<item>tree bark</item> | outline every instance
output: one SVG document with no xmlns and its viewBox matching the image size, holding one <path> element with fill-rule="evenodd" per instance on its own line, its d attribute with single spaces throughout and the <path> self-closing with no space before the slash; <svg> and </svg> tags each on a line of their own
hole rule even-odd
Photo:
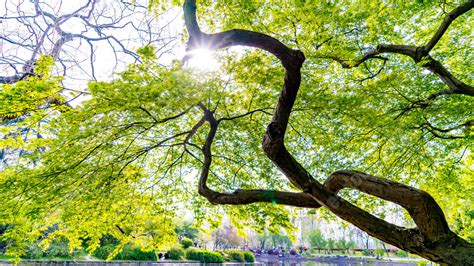
<svg viewBox="0 0 474 266">
<path fill-rule="evenodd" d="M 468 265 L 474 263 L 474 244 L 469 243 L 451 231 L 439 206 L 429 194 L 421 190 L 388 180 L 352 170 L 342 170 L 334 172 L 322 185 L 290 154 L 283 143 L 290 116 L 301 82 L 301 68 L 305 60 L 304 54 L 300 51 L 291 49 L 273 37 L 260 33 L 237 29 L 214 34 L 205 34 L 200 31 L 196 18 L 196 0 L 187 0 L 184 5 L 185 22 L 190 36 L 188 49 L 204 46 L 216 49 L 237 45 L 242 45 L 259 48 L 272 54 L 280 60 L 285 70 L 284 84 L 271 121 L 264 137 L 262 147 L 268 157 L 301 193 L 255 190 L 238 190 L 233 193 L 222 193 L 214 191 L 207 186 L 207 180 L 212 161 L 211 146 L 221 120 L 217 120 L 211 111 L 200 105 L 204 113 L 204 119 L 209 123 L 210 127 L 203 149 L 204 161 L 199 182 L 198 192 L 214 204 L 246 204 L 254 202 L 273 202 L 281 204 L 314 208 L 324 206 L 339 217 L 351 223 L 376 238 L 410 252 L 435 262 L 452 265 Z M 396 203 L 408 210 L 416 224 L 417 228 L 405 228 L 387 222 L 350 203 L 336 194 L 342 188 L 351 188 Z M 387 47 L 407 53 L 416 52 L 409 46 Z"/>
</svg>

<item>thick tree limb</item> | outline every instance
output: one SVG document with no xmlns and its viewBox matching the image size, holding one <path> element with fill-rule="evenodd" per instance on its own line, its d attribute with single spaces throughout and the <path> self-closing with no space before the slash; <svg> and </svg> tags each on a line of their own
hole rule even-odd
<svg viewBox="0 0 474 266">
<path fill-rule="evenodd" d="M 413 219 L 421 233 L 432 241 L 437 241 L 439 237 L 442 237 L 450 232 L 450 230 L 443 213 L 440 207 L 430 195 L 424 191 L 407 186 L 400 183 L 368 175 L 361 172 L 349 170 L 340 170 L 335 172 L 326 180 L 325 185 L 327 188 L 335 193 L 344 188 L 349 188 L 356 189 L 360 191 L 397 204 L 408 210 L 409 214 Z"/>
<path fill-rule="evenodd" d="M 470 244 L 451 232 L 437 203 L 425 192 L 394 182 L 375 177 L 354 171 L 346 170 L 335 172 L 324 185 L 316 181 L 296 159 L 289 153 L 284 144 L 284 139 L 290 116 L 299 88 L 301 80 L 301 68 L 305 58 L 302 52 L 290 49 L 272 37 L 259 33 L 242 30 L 233 30 L 215 34 L 205 34 L 200 31 L 196 18 L 196 7 L 195 0 L 186 0 L 184 7 L 185 21 L 190 35 L 189 48 L 196 48 L 198 44 L 213 48 L 219 48 L 235 45 L 245 45 L 262 49 L 271 53 L 279 58 L 285 69 L 284 85 L 274 112 L 273 118 L 267 129 L 263 142 L 263 149 L 272 162 L 283 172 L 290 182 L 315 201 L 327 208 L 339 217 L 353 224 L 369 234 L 386 242 L 436 262 L 456 264 L 468 263 L 474 259 L 474 245 Z M 337 195 L 337 191 L 345 187 L 354 188 L 379 197 L 399 204 L 407 209 L 413 217 L 418 228 L 409 229 L 394 225 L 376 217 L 343 199 Z M 208 109 L 201 105 L 205 118 L 211 128 L 208 134 L 203 150 L 205 159 L 199 182 L 199 193 L 215 204 L 237 204 L 241 202 L 250 203 L 252 196 L 260 196 L 259 201 L 266 201 L 262 194 L 254 191 L 248 193 L 238 192 L 231 194 L 225 194 L 216 192 L 209 189 L 206 184 L 212 160 L 211 145 L 216 133 L 219 122 Z M 380 47 L 386 51 L 393 51 L 411 56 L 418 51 L 411 46 L 390 45 Z"/>
</svg>

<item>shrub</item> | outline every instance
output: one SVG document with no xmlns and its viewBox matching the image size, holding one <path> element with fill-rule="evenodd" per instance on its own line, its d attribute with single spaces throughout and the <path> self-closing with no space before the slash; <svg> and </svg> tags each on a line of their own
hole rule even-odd
<svg viewBox="0 0 474 266">
<path fill-rule="evenodd" d="M 181 241 L 181 245 L 182 245 L 184 249 L 186 249 L 192 246 L 193 245 L 193 241 L 191 239 L 187 238 L 183 238 Z"/>
<path fill-rule="evenodd" d="M 183 249 L 179 248 L 172 248 L 166 253 L 168 253 L 169 259 L 174 260 L 180 260 L 184 257 L 185 253 Z"/>
<path fill-rule="evenodd" d="M 66 239 L 57 238 L 59 239 L 53 239 L 45 253 L 46 256 L 52 258 L 70 258 L 71 256 L 68 245 L 69 241 Z"/>
<path fill-rule="evenodd" d="M 227 250 L 226 253 L 232 261 L 241 262 L 245 262 L 244 254 L 240 251 L 236 250 Z"/>
<path fill-rule="evenodd" d="M 245 262 L 253 262 L 255 261 L 255 257 L 253 253 L 249 251 L 244 251 L 242 252 L 244 256 Z"/>
<path fill-rule="evenodd" d="M 151 251 L 144 251 L 137 247 L 130 245 L 125 245 L 122 250 L 122 251 L 117 254 L 112 260 L 128 260 L 149 261 L 155 261 L 157 260 L 155 252 Z M 100 247 L 94 251 L 93 255 L 97 258 L 102 260 L 106 260 L 111 252 L 115 249 L 115 245 L 109 244 Z"/>
<path fill-rule="evenodd" d="M 20 258 L 27 259 L 38 259 L 43 257 L 44 255 L 44 253 L 41 247 L 36 242 L 28 245 L 25 250 L 25 254 Z"/>
<path fill-rule="evenodd" d="M 369 250 L 363 250 L 362 253 L 363 255 L 368 256 L 372 255 L 371 251 Z"/>
<path fill-rule="evenodd" d="M 114 259 L 117 260 L 127 260 L 148 261 L 155 261 L 157 260 L 156 255 L 154 251 L 144 251 L 137 247 L 130 245 L 125 245 L 123 249 Z"/>
<path fill-rule="evenodd" d="M 408 253 L 406 251 L 402 250 L 398 250 L 397 252 L 397 256 L 402 257 L 408 257 Z"/>
<path fill-rule="evenodd" d="M 225 261 L 223 256 L 219 253 L 205 250 L 192 249 L 188 249 L 186 253 L 186 259 L 191 260 L 196 260 L 201 262 L 202 263 L 222 263 Z"/>
<path fill-rule="evenodd" d="M 376 249 L 375 252 L 376 256 L 379 257 L 383 257 L 385 252 L 385 250 L 383 249 Z"/>
</svg>

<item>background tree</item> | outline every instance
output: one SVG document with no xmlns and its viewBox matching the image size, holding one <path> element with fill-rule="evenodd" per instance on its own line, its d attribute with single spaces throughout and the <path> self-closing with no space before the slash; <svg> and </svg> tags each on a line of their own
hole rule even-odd
<svg viewBox="0 0 474 266">
<path fill-rule="evenodd" d="M 265 249 L 266 245 L 266 244 L 270 238 L 270 237 L 267 232 L 265 232 L 262 234 L 257 235 L 258 242 L 259 244 L 259 248 L 263 250 Z"/>
<path fill-rule="evenodd" d="M 0 63 L 1 71 L 0 83 L 14 83 L 35 74 L 35 63 L 41 54 L 51 56 L 57 64 L 56 73 L 66 78 L 65 82 L 68 86 L 63 89 L 68 89 L 78 92 L 82 91 L 80 80 L 83 80 L 82 85 L 90 79 L 103 78 L 118 70 L 123 69 L 127 64 L 141 60 L 135 49 L 150 44 L 162 48 L 159 52 L 161 56 L 169 52 L 176 43 L 177 35 L 171 33 L 166 25 L 171 22 L 163 16 L 160 21 L 155 19 L 155 15 L 148 12 L 147 3 L 142 1 L 129 2 L 125 1 L 103 1 L 91 0 L 74 3 L 65 3 L 61 0 L 49 1 L 36 0 L 32 1 L 7 0 L 4 4 L 0 15 L 2 32 L 0 39 L 2 59 Z M 166 11 L 162 11 L 158 16 L 164 15 Z M 106 64 L 100 62 L 106 60 Z"/>
<path fill-rule="evenodd" d="M 273 249 L 278 248 L 280 248 L 279 247 L 287 251 L 293 246 L 293 244 L 291 240 L 288 236 L 280 234 L 272 233 L 271 232 L 269 236 L 271 241 Z"/>
<path fill-rule="evenodd" d="M 175 231 L 178 236 L 178 240 L 180 240 L 180 242 L 183 238 L 187 238 L 193 240 L 193 241 L 197 239 L 199 232 L 199 230 L 193 226 L 191 222 L 184 221 L 184 222 L 176 224 L 175 227 Z"/>
<path fill-rule="evenodd" d="M 237 235 L 237 231 L 234 226 L 228 225 L 224 225 L 216 230 L 215 230 L 211 233 L 212 239 L 214 242 L 214 250 L 219 249 L 233 249 L 237 248 L 243 244 L 243 238 Z"/>
<path fill-rule="evenodd" d="M 336 240 L 332 238 L 328 238 L 326 241 L 326 247 L 328 251 L 329 254 L 331 254 L 336 246 Z"/>
<path fill-rule="evenodd" d="M 313 230 L 308 234 L 308 240 L 312 249 L 317 248 L 319 253 L 320 253 L 322 248 L 323 250 L 326 246 L 326 241 L 321 231 L 322 230 L 317 229 Z"/>
</svg>

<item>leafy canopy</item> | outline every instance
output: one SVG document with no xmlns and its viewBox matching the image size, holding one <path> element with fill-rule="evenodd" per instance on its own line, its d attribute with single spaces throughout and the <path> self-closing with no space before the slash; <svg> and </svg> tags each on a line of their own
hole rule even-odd
<svg viewBox="0 0 474 266">
<path fill-rule="evenodd" d="M 199 223 L 205 220 L 214 226 L 225 213 L 230 214 L 235 224 L 251 226 L 261 230 L 268 227 L 279 233 L 279 227 L 290 228 L 289 209 L 273 204 L 255 204 L 243 206 L 212 206 L 197 194 L 197 180 L 202 161 L 200 150 L 208 129 L 201 121 L 203 114 L 196 104 L 201 103 L 214 112 L 216 118 L 229 118 L 220 125 L 214 144 L 212 172 L 208 185 L 219 191 L 231 191 L 238 188 L 293 189 L 261 151 L 261 141 L 282 85 L 283 69 L 272 56 L 252 49 L 218 51 L 222 69 L 216 72 L 204 73 L 174 64 L 166 68 L 158 64 L 152 46 L 139 49 L 144 64 L 132 64 L 112 82 L 89 82 L 90 99 L 65 112 L 50 114 L 48 109 L 37 108 L 45 97 L 59 99 L 58 78 L 50 77 L 47 71 L 50 62 L 38 70 L 40 76 L 0 88 L 1 117 L 28 115 L 20 124 L 1 126 L 1 148 L 29 150 L 29 154 L 0 172 L 0 196 L 5 200 L 0 207 L 0 223 L 15 225 L 1 238 L 15 240 L 8 252 L 19 252 L 27 241 L 34 241 L 49 225 L 58 224 L 60 229 L 49 237 L 64 236 L 70 239 L 71 249 L 85 242 L 94 250 L 103 234 L 110 234 L 124 241 L 140 241 L 145 246 L 161 247 L 177 240 L 172 222 L 179 208 L 192 210 Z M 474 107 L 469 96 L 456 94 L 439 97 L 422 107 L 414 105 L 446 87 L 440 79 L 409 58 L 394 54 L 383 55 L 388 60 L 369 60 L 357 67 L 344 70 L 334 57 L 342 58 L 348 65 L 380 43 L 421 45 L 430 38 L 452 3 L 405 3 L 345 2 L 289 1 L 275 5 L 267 1 L 203 1 L 199 11 L 204 29 L 209 31 L 236 28 L 243 28 L 271 34 L 286 44 L 302 50 L 307 58 L 303 68 L 303 80 L 288 130 L 287 145 L 296 158 L 315 176 L 322 180 L 335 170 L 343 168 L 356 169 L 419 187 L 429 192 L 440 203 L 455 231 L 464 237 L 473 239 L 473 193 L 472 142 L 474 135 L 472 121 Z M 473 71 L 470 37 L 473 15 L 469 13 L 456 20 L 431 53 L 461 80 L 468 81 Z M 15 131 L 41 116 L 49 117 L 44 137 L 24 143 Z M 346 190 L 346 197 L 366 209 L 377 212 L 380 201 Z M 149 229 L 160 233 L 151 237 L 145 233 Z M 152 6 L 164 5 L 158 1 L 150 1 Z"/>
</svg>

